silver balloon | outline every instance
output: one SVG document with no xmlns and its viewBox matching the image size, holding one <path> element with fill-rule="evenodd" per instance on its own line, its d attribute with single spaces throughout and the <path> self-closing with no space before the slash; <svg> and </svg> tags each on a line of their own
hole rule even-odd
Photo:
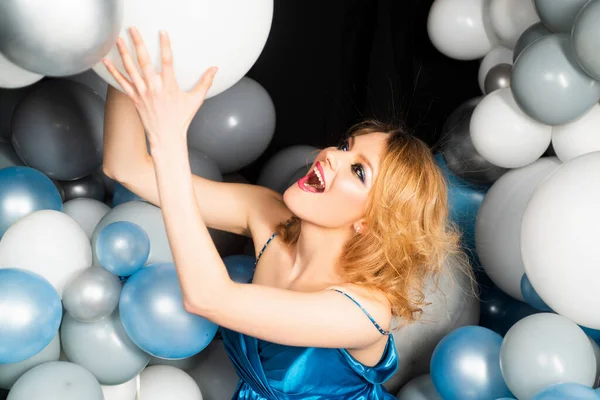
<svg viewBox="0 0 600 400">
<path fill-rule="evenodd" d="M 223 177 L 219 169 L 219 166 L 211 159 L 208 156 L 197 150 L 189 149 L 188 152 L 190 166 L 192 174 L 214 181 L 223 181 Z"/>
<path fill-rule="evenodd" d="M 121 291 L 121 286 L 120 279 L 103 268 L 99 267 L 92 267 L 82 272 L 67 285 L 63 293 L 63 305 L 67 312 L 75 319 L 82 322 L 91 322 L 100 320 L 108 316 L 117 308 Z"/>
<path fill-rule="evenodd" d="M 556 33 L 570 33 L 577 15 L 582 8 L 589 0 L 534 0 L 537 11 L 541 21 L 552 31 Z"/>
<path fill-rule="evenodd" d="M 228 173 L 236 171 L 255 161 L 265 150 L 272 139 L 275 129 L 275 107 L 267 91 L 255 81 L 247 77 L 243 77 L 240 81 L 226 91 L 206 101 L 193 120 L 188 131 L 189 146 L 206 154 L 217 163 L 222 173 Z"/>
<path fill-rule="evenodd" d="M 104 106 L 102 99 L 82 84 L 65 80 L 49 80 L 41 83 L 18 104 L 12 117 L 12 140 L 15 151 L 26 164 L 57 180 L 72 180 L 81 178 L 92 173 L 99 168 L 102 162 L 103 140 Z"/>
<path fill-rule="evenodd" d="M 78 198 L 85 198 L 94 199 L 99 201 L 103 201 L 105 197 L 105 189 L 103 180 L 99 174 L 92 174 L 82 178 L 72 181 L 62 181 L 61 183 L 65 193 L 64 202 Z"/>
<path fill-rule="evenodd" d="M 522 33 L 514 47 L 513 54 L 513 63 L 526 47 L 532 43 L 548 35 L 553 34 L 540 22 L 539 22 L 532 25 Z"/>
<path fill-rule="evenodd" d="M 488 184 L 495 181 L 507 171 L 505 168 L 499 167 L 490 163 L 479 154 L 476 150 L 471 139 L 470 130 L 470 122 L 473 111 L 483 97 L 478 97 L 469 100 L 459 106 L 448 118 L 443 127 L 443 143 L 441 151 L 448 167 L 455 174 L 464 179 L 475 183 Z"/>
<path fill-rule="evenodd" d="M 261 171 L 257 181 L 258 185 L 267 187 L 280 193 L 282 193 L 287 189 L 289 180 L 300 168 L 311 166 L 319 151 L 316 147 L 305 145 L 294 145 L 281 150 L 274 155 L 266 162 Z"/>
<path fill-rule="evenodd" d="M 24 164 L 18 156 L 13 149 L 11 144 L 7 143 L 0 143 L 0 169 L 12 166 L 23 166 Z"/>
<path fill-rule="evenodd" d="M 428 374 L 416 378 L 407 383 L 397 395 L 396 398 L 399 400 L 442 400 L 442 398 L 435 388 L 433 384 L 431 376 Z"/>
<path fill-rule="evenodd" d="M 93 375 L 83 367 L 69 362 L 59 361 L 54 361 L 42 364 L 30 370 L 19 378 L 9 393 L 7 400 L 84 400 L 104 400 L 103 392 L 100 385 Z"/>
<path fill-rule="evenodd" d="M 125 331 L 121 322 L 119 313 L 116 309 L 109 317 L 96 322 L 88 323 L 78 322 L 68 314 L 65 315 L 61 328 L 61 337 L 63 350 L 69 360 L 84 367 L 94 375 L 101 385 L 116 385 L 125 383 L 139 374 L 148 364 L 150 356 L 135 345 Z"/>
<path fill-rule="evenodd" d="M 204 350 L 195 357 L 197 362 L 196 366 L 187 372 L 195 381 L 201 389 L 203 400 L 215 400 L 228 399 L 232 397 L 239 381 L 239 378 L 225 350 L 222 340 L 214 339 Z"/>
<path fill-rule="evenodd" d="M 101 219 L 110 211 L 110 207 L 100 201 L 84 198 L 78 198 L 80 199 L 75 199 L 65 202 L 63 206 L 63 212 L 64 212 L 76 221 L 86 234 L 89 239 L 91 239 L 94 231 Z"/>
<path fill-rule="evenodd" d="M 56 0 L 49 2 L 45 0 L 3 0 L 0 4 L 0 50 L 9 60 L 30 71 L 49 76 L 60 76 L 76 74 L 90 68 L 100 61 L 108 52 L 114 44 L 120 31 L 123 11 L 123 0 Z"/>
<path fill-rule="evenodd" d="M 46 362 L 57 361 L 59 360 L 61 349 L 59 334 L 57 333 L 53 340 L 40 352 L 32 357 L 21 362 L 8 364 L 0 364 L 0 388 L 10 389 L 18 379 L 25 373 L 31 369 Z"/>
<path fill-rule="evenodd" d="M 572 41 L 575 54 L 580 66 L 591 76 L 597 80 L 600 80 L 600 55 L 598 51 L 598 44 L 600 40 L 600 1 L 592 0 L 585 6 L 577 17 L 572 32 Z"/>
<path fill-rule="evenodd" d="M 596 104 L 600 98 L 600 83 L 594 80 L 579 68 L 571 45 L 570 36 L 565 34 L 553 34 L 538 40 L 527 47 L 519 57 L 514 65 L 511 80 L 511 89 L 515 100 L 521 109 L 532 118 L 547 125 L 562 125 L 579 118 Z"/>
<path fill-rule="evenodd" d="M 484 86 L 484 91 L 486 95 L 496 90 L 510 87 L 510 80 L 512 69 L 512 65 L 503 63 L 504 64 L 499 64 L 491 68 L 487 75 L 485 79 Z"/>
</svg>

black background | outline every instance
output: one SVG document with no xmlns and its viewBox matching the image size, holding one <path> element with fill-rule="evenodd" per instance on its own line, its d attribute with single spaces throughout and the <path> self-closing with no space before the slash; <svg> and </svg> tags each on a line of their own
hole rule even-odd
<svg viewBox="0 0 600 400">
<path fill-rule="evenodd" d="M 265 48 L 248 76 L 258 81 L 269 93 L 276 107 L 277 123 L 275 135 L 269 147 L 259 160 L 240 172 L 253 182 L 266 160 L 282 148 L 296 144 L 307 144 L 321 147 L 336 144 L 350 126 L 367 118 L 375 118 L 389 122 L 402 122 L 414 134 L 434 147 L 439 141 L 442 125 L 450 113 L 462 102 L 481 94 L 477 83 L 478 61 L 465 62 L 451 59 L 438 52 L 430 42 L 427 32 L 427 16 L 433 0 L 289 0 L 275 2 L 273 24 Z"/>
</svg>

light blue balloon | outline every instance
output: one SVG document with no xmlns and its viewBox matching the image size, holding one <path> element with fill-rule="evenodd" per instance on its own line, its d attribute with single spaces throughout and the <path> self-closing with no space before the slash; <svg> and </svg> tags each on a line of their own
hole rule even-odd
<svg viewBox="0 0 600 400">
<path fill-rule="evenodd" d="M 552 310 L 541 298 L 537 293 L 528 278 L 526 274 L 523 274 L 521 281 L 521 291 L 524 298 L 526 302 L 535 308 L 541 311 L 545 311 L 552 312 Z"/>
<path fill-rule="evenodd" d="M 455 330 L 442 339 L 433 352 L 430 367 L 430 372 L 435 388 L 444 400 L 469 400 L 494 399 L 513 395 L 505 384 L 500 367 L 500 350 L 502 342 L 502 337 L 491 330 L 478 326 L 465 326 Z"/>
<path fill-rule="evenodd" d="M 10 226 L 25 216 L 36 211 L 43 210 L 50 210 L 63 211 L 62 199 L 55 185 L 50 179 L 40 172 L 32 168 L 20 166 L 14 166 L 0 169 L 0 239 Z"/>
<path fill-rule="evenodd" d="M 148 235 L 139 225 L 125 221 L 120 221 L 109 224 L 100 231 L 96 243 L 96 251 L 100 264 L 107 270 L 115 275 L 125 277 L 130 276 L 144 266 L 148 259 L 150 251 L 150 241 Z"/>
<path fill-rule="evenodd" d="M 39 275 L 30 271 L 12 268 L 0 269 L 0 364 L 7 364 L 21 362 L 41 352 L 52 340 L 57 334 L 62 318 L 62 303 L 56 290 L 46 279 Z"/>
<path fill-rule="evenodd" d="M 593 389 L 587 386 L 575 383 L 561 383 L 559 384 L 551 385 L 535 395 L 531 400 L 563 400 L 567 399 L 588 400 L 599 400 L 600 398 L 597 392 Z"/>
<path fill-rule="evenodd" d="M 140 270 L 129 278 L 123 288 L 120 299 L 119 310 L 123 325 L 128 335 L 137 346 L 154 357 L 173 360 L 191 357 L 204 349 L 213 340 L 219 326 L 204 318 L 187 312 L 184 308 L 181 290 L 175 268 L 171 263 L 150 265 Z"/>
<path fill-rule="evenodd" d="M 116 207 L 121 204 L 134 201 L 146 201 L 129 190 L 124 186 L 120 183 L 115 181 L 113 187 L 113 191 L 112 208 Z"/>
<path fill-rule="evenodd" d="M 241 283 L 251 283 L 254 275 L 256 264 L 255 258 L 247 255 L 231 255 L 233 256 L 228 256 L 223 259 L 224 262 L 230 277 L 234 282 Z"/>
</svg>

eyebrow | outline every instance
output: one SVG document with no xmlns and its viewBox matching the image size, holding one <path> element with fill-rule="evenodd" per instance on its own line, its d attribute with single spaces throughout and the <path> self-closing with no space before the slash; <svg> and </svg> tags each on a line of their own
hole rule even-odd
<svg viewBox="0 0 600 400">
<path fill-rule="evenodd" d="M 359 152 L 358 156 L 369 168 L 373 173 L 374 171 L 374 169 L 371 163 L 367 157 L 364 154 L 360 153 Z M 355 144 L 355 138 L 353 135 L 351 138 L 351 144 L 353 148 Z"/>
</svg>

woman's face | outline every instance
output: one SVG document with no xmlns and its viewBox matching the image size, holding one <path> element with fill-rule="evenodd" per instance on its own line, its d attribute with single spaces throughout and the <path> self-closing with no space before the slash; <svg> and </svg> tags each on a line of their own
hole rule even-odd
<svg viewBox="0 0 600 400">
<path fill-rule="evenodd" d="M 387 138 L 387 134 L 376 132 L 350 138 L 339 146 L 326 148 L 319 153 L 309 173 L 291 186 L 286 190 L 283 197 L 286 205 L 294 214 L 303 220 L 321 226 L 329 228 L 349 227 L 365 216 L 369 192 L 378 173 L 380 158 L 384 150 Z"/>
</svg>

